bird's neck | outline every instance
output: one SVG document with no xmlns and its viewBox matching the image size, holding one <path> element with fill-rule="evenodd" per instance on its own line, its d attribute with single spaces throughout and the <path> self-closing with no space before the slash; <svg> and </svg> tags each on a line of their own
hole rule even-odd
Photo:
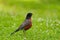
<svg viewBox="0 0 60 40">
<path fill-rule="evenodd" d="M 28 19 L 31 20 L 31 18 Z"/>
<path fill-rule="evenodd" d="M 31 18 L 29 19 L 30 21 L 31 23 Z"/>
<path fill-rule="evenodd" d="M 31 18 L 26 19 L 29 20 L 31 21 Z"/>
</svg>

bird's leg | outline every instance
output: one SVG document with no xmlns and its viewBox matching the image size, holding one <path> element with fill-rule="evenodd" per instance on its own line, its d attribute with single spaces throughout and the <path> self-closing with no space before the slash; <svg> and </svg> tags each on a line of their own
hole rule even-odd
<svg viewBox="0 0 60 40">
<path fill-rule="evenodd" d="M 24 40 L 26 40 L 26 32 L 27 31 L 23 30 L 24 36 Z"/>
</svg>

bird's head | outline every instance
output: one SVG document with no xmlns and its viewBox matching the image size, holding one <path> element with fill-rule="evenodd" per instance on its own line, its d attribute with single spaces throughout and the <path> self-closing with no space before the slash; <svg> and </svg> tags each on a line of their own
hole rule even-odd
<svg viewBox="0 0 60 40">
<path fill-rule="evenodd" d="M 26 17 L 26 19 L 30 19 L 32 15 L 32 13 L 28 13 Z"/>
</svg>

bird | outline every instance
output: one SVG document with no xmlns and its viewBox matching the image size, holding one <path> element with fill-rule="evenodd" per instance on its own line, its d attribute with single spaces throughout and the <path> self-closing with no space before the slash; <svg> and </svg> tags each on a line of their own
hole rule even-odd
<svg viewBox="0 0 60 40">
<path fill-rule="evenodd" d="M 25 32 L 26 31 L 32 27 L 32 21 L 31 16 L 32 18 L 32 13 L 27 13 L 26 17 L 22 24 L 13 32 L 12 31 L 11 35 L 14 34 L 20 30 L 23 30 L 24 34 Z"/>
</svg>

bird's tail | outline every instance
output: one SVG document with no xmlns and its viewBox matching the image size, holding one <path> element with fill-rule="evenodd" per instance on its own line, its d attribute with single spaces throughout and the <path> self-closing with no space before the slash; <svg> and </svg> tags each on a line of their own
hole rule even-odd
<svg viewBox="0 0 60 40">
<path fill-rule="evenodd" d="M 19 31 L 19 29 L 17 29 L 17 30 L 11 33 L 11 35 L 12 35 Z"/>
</svg>

